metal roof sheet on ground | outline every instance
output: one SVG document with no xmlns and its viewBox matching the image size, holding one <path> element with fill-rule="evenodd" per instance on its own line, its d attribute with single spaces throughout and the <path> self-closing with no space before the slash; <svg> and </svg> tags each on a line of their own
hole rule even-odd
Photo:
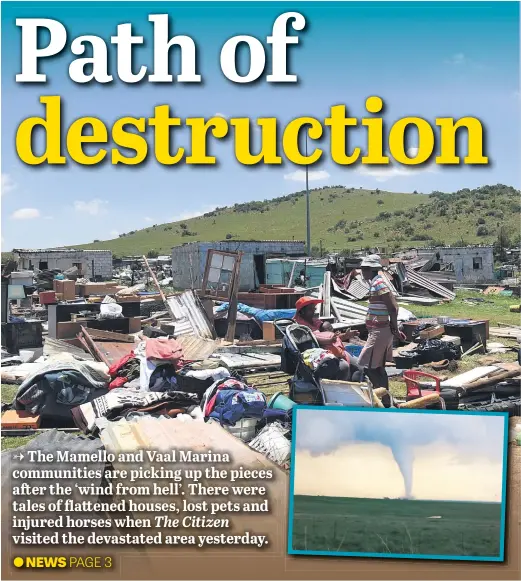
<svg viewBox="0 0 521 581">
<path fill-rule="evenodd" d="M 239 354 L 230 352 L 214 354 L 212 357 L 220 360 L 224 365 L 230 369 L 244 369 L 257 368 L 280 367 L 281 363 L 281 356 L 279 355 L 268 353 L 264 354 L 256 353 L 245 353 Z"/>
<path fill-rule="evenodd" d="M 431 280 L 422 274 L 420 274 L 408 267 L 406 267 L 407 277 L 407 282 L 421 287 L 426 289 L 433 293 L 448 299 L 453 300 L 456 296 L 454 292 L 450 291 L 444 287 L 437 283 Z"/>
<path fill-rule="evenodd" d="M 211 326 L 205 311 L 199 299 L 193 290 L 188 290 L 181 294 L 167 298 L 167 303 L 173 315 L 175 326 L 175 333 L 176 337 L 181 335 L 192 334 L 208 339 L 215 339 L 215 333 Z"/>
<path fill-rule="evenodd" d="M 429 258 L 424 258 L 420 259 L 415 259 L 407 261 L 404 262 L 406 262 L 406 266 L 411 268 L 415 270 L 419 270 L 427 265 L 433 259 Z"/>
<path fill-rule="evenodd" d="M 421 275 L 435 282 L 441 283 L 456 283 L 456 277 L 454 272 L 448 271 L 430 271 L 428 272 L 422 272 Z"/>
<path fill-rule="evenodd" d="M 340 297 L 336 296 L 332 296 L 331 300 L 338 310 L 344 313 L 348 313 L 352 314 L 354 319 L 365 318 L 368 309 L 364 305 L 358 304 Z M 319 292 L 314 292 L 310 294 L 314 298 L 318 298 Z"/>
<path fill-rule="evenodd" d="M 176 337 L 177 342 L 182 346 L 184 359 L 193 361 L 206 359 L 218 348 L 218 342 L 193 335 L 188 334 L 184 334 Z M 177 336 L 177 329 L 175 333 Z"/>
</svg>

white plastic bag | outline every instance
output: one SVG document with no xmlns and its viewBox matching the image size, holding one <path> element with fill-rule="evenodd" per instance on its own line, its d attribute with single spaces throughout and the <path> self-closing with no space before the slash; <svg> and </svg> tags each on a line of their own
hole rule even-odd
<svg viewBox="0 0 521 581">
<path fill-rule="evenodd" d="M 113 319 L 122 317 L 122 306 L 116 303 L 102 303 L 100 306 L 100 317 L 106 319 Z"/>
</svg>

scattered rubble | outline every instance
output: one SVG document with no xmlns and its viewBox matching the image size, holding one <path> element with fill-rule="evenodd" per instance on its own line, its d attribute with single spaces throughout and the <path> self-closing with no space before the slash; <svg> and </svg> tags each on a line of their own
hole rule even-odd
<svg viewBox="0 0 521 581">
<path fill-rule="evenodd" d="M 384 390 L 374 390 L 366 379 L 359 383 L 306 377 L 285 368 L 286 328 L 280 321 L 294 318 L 296 300 L 306 295 L 323 300 L 318 315 L 336 330 L 354 329 L 360 333 L 344 347 L 355 357 L 365 344 L 368 285 L 357 270 L 359 260 L 326 261 L 321 279 L 315 278 L 316 286 L 307 287 L 307 277 L 296 272 L 305 258 L 292 263 L 289 285 L 259 284 L 255 292 L 240 291 L 241 253 L 210 249 L 200 287 L 178 292 L 170 288 L 173 270 L 169 261 L 136 256 L 119 264 L 110 281 L 87 278 L 82 268 L 17 270 L 11 265 L 2 272 L 3 311 L 2 316 L 2 383 L 20 384 L 19 390 L 2 423 L 2 435 L 52 428 L 84 431 L 101 437 L 105 446 L 117 448 L 121 434 L 130 426 L 136 433 L 145 429 L 151 439 L 161 432 L 160 426 L 176 419 L 176 434 L 198 424 L 218 424 L 210 429 L 223 429 L 250 446 L 248 453 L 260 453 L 283 468 L 289 464 L 292 408 L 296 401 L 324 405 L 505 411 L 514 416 L 520 415 L 521 368 L 518 363 L 492 362 L 448 378 L 465 359 L 477 354 L 498 356 L 512 350 L 497 338 L 521 340 L 521 325 L 490 327 L 489 321 L 440 317 L 416 319 L 415 307 L 449 302 L 455 298 L 453 273 L 431 257 L 392 258 L 386 261 L 381 272 L 400 305 L 398 317 L 405 339 L 395 344 L 394 363 L 388 367 L 388 376 L 403 377 L 407 394 L 399 399 Z M 483 297 L 510 290 L 504 285 L 482 290 Z M 193 437 L 207 437 L 206 428 L 193 427 Z M 470 306 L 488 299 L 478 296 L 468 302 Z M 228 394 L 237 396 L 231 405 Z"/>
</svg>

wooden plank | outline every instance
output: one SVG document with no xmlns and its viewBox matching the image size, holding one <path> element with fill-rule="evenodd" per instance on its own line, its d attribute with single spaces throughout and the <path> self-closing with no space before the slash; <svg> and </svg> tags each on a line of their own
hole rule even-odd
<svg viewBox="0 0 521 581">
<path fill-rule="evenodd" d="M 110 368 L 111 364 L 104 354 L 100 351 L 98 347 L 90 336 L 87 330 L 84 326 L 81 326 L 81 333 L 85 341 L 89 347 L 89 350 L 92 349 L 93 354 L 98 361 L 102 361 L 104 363 Z"/>
<path fill-rule="evenodd" d="M 160 295 L 161 299 L 165 306 L 170 316 L 175 319 L 174 313 L 173 312 L 162 289 L 159 284 L 157 278 L 151 268 L 145 255 L 143 255 L 143 259 L 148 270 Z"/>
<path fill-rule="evenodd" d="M 242 257 L 242 252 L 237 254 L 235 262 L 232 278 L 231 291 L 228 309 L 228 314 L 227 321 L 228 325 L 225 339 L 230 342 L 233 342 L 235 335 L 237 317 L 238 299 L 238 295 L 240 284 L 240 268 Z"/>
<path fill-rule="evenodd" d="M 323 316 L 327 318 L 331 317 L 331 274 L 329 270 L 324 273 L 323 288 L 323 298 L 324 302 L 322 305 L 322 312 Z"/>
<path fill-rule="evenodd" d="M 134 336 L 127 334 L 121 333 L 117 333 L 109 331 L 100 330 L 92 328 L 93 329 L 89 328 L 89 333 L 92 338 L 97 341 L 113 341 L 133 343 L 135 342 Z"/>
<path fill-rule="evenodd" d="M 469 383 L 463 385 L 462 388 L 468 391 L 474 390 L 496 384 L 506 379 L 515 377 L 520 374 L 521 370 L 521 366 L 517 366 L 517 369 L 506 371 L 499 373 L 495 374 L 490 377 L 485 378 Z"/>
</svg>

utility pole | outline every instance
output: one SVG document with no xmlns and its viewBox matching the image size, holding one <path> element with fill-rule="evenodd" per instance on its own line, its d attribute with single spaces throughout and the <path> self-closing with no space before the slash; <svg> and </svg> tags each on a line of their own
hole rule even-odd
<svg viewBox="0 0 521 581">
<path fill-rule="evenodd" d="M 306 212 L 307 234 L 307 252 L 308 256 L 311 256 L 311 241 L 310 218 L 310 194 L 309 189 L 308 170 L 308 166 L 307 164 L 305 169 L 306 175 Z M 308 155 L 308 135 L 306 131 L 305 146 L 305 152 L 306 158 Z"/>
</svg>

